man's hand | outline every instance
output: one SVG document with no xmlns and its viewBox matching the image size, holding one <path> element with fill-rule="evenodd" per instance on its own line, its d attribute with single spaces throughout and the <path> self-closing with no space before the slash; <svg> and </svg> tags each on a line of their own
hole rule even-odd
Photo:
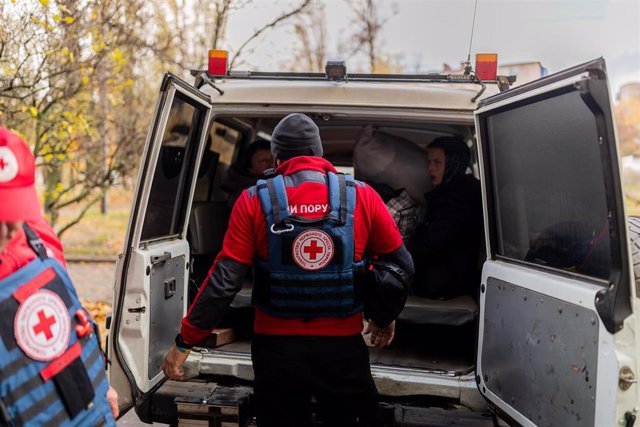
<svg viewBox="0 0 640 427">
<path fill-rule="evenodd" d="M 181 352 L 174 344 L 169 351 L 167 355 L 163 364 L 163 371 L 166 376 L 171 379 L 175 380 L 184 381 L 186 380 L 185 373 L 182 367 L 183 364 L 187 358 L 189 353 L 187 352 Z"/>
<path fill-rule="evenodd" d="M 119 414 L 118 401 L 118 395 L 116 391 L 113 387 L 109 386 L 109 388 L 106 395 L 112 414 L 114 418 L 117 418 Z"/>
<path fill-rule="evenodd" d="M 382 348 L 389 345 L 392 341 L 394 337 L 395 329 L 395 320 L 386 327 L 382 328 L 378 327 L 373 321 L 369 321 L 365 330 L 364 334 L 371 333 L 370 341 L 372 346 L 378 348 Z"/>
</svg>

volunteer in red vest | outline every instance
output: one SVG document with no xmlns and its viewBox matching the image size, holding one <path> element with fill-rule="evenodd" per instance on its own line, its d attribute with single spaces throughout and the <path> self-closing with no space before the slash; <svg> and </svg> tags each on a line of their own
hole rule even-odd
<svg viewBox="0 0 640 427">
<path fill-rule="evenodd" d="M 209 335 L 240 288 L 247 271 L 254 266 L 253 302 L 256 306 L 252 355 L 255 378 L 254 391 L 258 426 L 307 426 L 312 411 L 311 404 L 315 397 L 315 415 L 328 426 L 360 426 L 379 425 L 377 391 L 370 372 L 369 354 L 362 335 L 364 313 L 374 346 L 383 347 L 393 340 L 394 321 L 404 306 L 413 274 L 413 264 L 396 225 L 376 191 L 347 175 L 339 174 L 331 163 L 322 158 L 323 151 L 318 126 L 304 114 L 291 114 L 283 119 L 272 132 L 271 149 L 278 166 L 271 177 L 244 191 L 234 206 L 222 249 L 182 323 L 181 331 L 166 358 L 163 368 L 166 375 L 174 379 L 184 379 L 183 364 L 191 347 Z"/>
<path fill-rule="evenodd" d="M 96 327 L 89 315 L 81 306 L 66 271 L 61 243 L 42 215 L 34 184 L 35 172 L 35 161 L 30 149 L 18 135 L 0 126 L 0 311 L 2 315 L 0 322 L 0 425 L 43 425 L 60 426 L 115 425 L 114 418 L 117 414 L 117 394 L 107 383 L 104 358 L 96 332 Z"/>
</svg>

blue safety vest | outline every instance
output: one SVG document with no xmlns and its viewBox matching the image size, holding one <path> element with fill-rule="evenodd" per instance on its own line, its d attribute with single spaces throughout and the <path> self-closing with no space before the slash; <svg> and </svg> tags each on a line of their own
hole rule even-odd
<svg viewBox="0 0 640 427">
<path fill-rule="evenodd" d="M 312 319 L 318 317 L 348 317 L 363 310 L 361 286 L 357 277 L 363 266 L 364 262 L 354 262 L 354 214 L 356 199 L 355 185 L 360 184 L 349 175 L 311 171 L 304 171 L 284 177 L 280 175 L 266 180 L 260 180 L 250 193 L 257 193 L 266 218 L 268 239 L 268 259 L 254 261 L 253 303 L 264 311 L 278 317 Z M 321 182 L 328 186 L 329 198 L 329 212 L 319 219 L 309 219 L 290 211 L 285 187 L 296 186 L 304 182 Z M 298 207 L 306 211 L 323 209 L 322 205 L 305 205 Z"/>
<path fill-rule="evenodd" d="M 82 426 L 115 425 L 106 396 L 108 385 L 105 373 L 105 363 L 96 332 L 97 328 L 87 312 L 82 308 L 72 284 L 65 270 L 59 262 L 47 257 L 46 249 L 36 234 L 26 224 L 24 228 L 30 245 L 38 255 L 35 260 L 0 281 L 0 398 L 0 425 L 19 426 Z"/>
</svg>

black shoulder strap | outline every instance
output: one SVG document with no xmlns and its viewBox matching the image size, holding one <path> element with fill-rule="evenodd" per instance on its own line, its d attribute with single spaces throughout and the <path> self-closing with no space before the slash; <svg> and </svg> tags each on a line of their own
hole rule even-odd
<svg viewBox="0 0 640 427">
<path fill-rule="evenodd" d="M 34 231 L 28 226 L 26 222 L 23 225 L 23 229 L 25 233 L 29 245 L 36 254 L 42 261 L 48 258 L 47 252 L 43 242 L 35 231 Z"/>
</svg>

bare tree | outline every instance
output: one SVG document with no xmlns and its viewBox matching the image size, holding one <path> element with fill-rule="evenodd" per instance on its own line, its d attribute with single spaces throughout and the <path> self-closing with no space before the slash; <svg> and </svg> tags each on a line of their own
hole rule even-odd
<svg viewBox="0 0 640 427">
<path fill-rule="evenodd" d="M 307 10 L 297 16 L 294 26 L 294 31 L 299 42 L 299 46 L 295 52 L 295 56 L 298 60 L 303 62 L 306 71 L 314 71 L 319 72 L 323 71 L 327 58 L 327 38 L 326 15 L 324 5 L 315 1 Z"/>
<path fill-rule="evenodd" d="M 364 53 L 366 57 L 371 72 L 376 72 L 384 60 L 380 35 L 384 26 L 391 18 L 397 14 L 397 4 L 391 3 L 391 14 L 387 16 L 381 16 L 380 2 L 373 0 L 345 0 L 351 9 L 354 16 L 352 20 L 353 33 L 351 34 L 343 48 L 349 57 L 359 53 Z"/>
<path fill-rule="evenodd" d="M 299 5 L 288 11 L 282 13 L 274 19 L 261 27 L 255 30 L 253 34 L 248 39 L 244 41 L 236 51 L 230 63 L 230 68 L 238 64 L 241 57 L 247 47 L 264 33 L 269 30 L 276 28 L 290 19 L 305 11 L 306 8 L 311 4 L 312 0 L 303 0 Z"/>
</svg>

